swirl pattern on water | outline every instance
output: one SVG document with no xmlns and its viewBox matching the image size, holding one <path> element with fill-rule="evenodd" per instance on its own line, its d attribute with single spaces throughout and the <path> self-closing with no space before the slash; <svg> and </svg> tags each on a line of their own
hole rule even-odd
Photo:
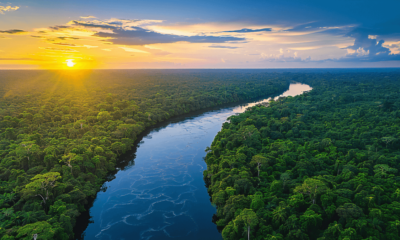
<svg viewBox="0 0 400 240">
<path fill-rule="evenodd" d="M 99 192 L 90 212 L 93 221 L 86 229 L 84 239 L 178 239 L 202 239 L 213 240 L 222 238 L 215 225 L 211 220 L 216 210 L 211 204 L 203 179 L 202 171 L 207 167 L 203 159 L 205 155 L 204 149 L 209 146 L 225 121 L 230 116 L 244 111 L 248 106 L 252 106 L 257 103 L 252 103 L 240 106 L 211 111 L 194 117 L 188 118 L 176 123 L 172 123 L 165 127 L 155 129 L 140 142 L 133 164 L 115 174 L 115 178 L 105 184 L 108 189 L 104 192 Z M 295 83 L 290 85 L 289 90 L 280 96 L 293 96 L 312 89 L 307 85 Z M 258 103 L 269 100 L 265 100 L 256 102 Z"/>
</svg>

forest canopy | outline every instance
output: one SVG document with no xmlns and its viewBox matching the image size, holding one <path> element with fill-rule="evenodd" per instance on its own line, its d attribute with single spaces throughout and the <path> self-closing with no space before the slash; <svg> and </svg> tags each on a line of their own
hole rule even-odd
<svg viewBox="0 0 400 240">
<path fill-rule="evenodd" d="M 269 107 L 255 106 L 236 116 L 230 117 L 207 150 L 206 162 L 208 167 L 203 173 L 213 203 L 217 206 L 216 223 L 221 230 L 224 240 L 260 239 L 301 240 L 315 239 L 322 240 L 359 240 L 363 239 L 390 240 L 400 239 L 400 93 L 400 73 L 305 73 L 303 74 L 291 74 L 292 80 L 309 84 L 314 90 L 299 96 L 286 98 L 270 102 Z"/>
<path fill-rule="evenodd" d="M 130 150 L 138 136 L 145 128 L 177 115 L 208 107 L 265 96 L 284 91 L 288 87 L 290 79 L 283 74 L 258 71 L 172 71 L 108 70 L 86 71 L 0 71 L 0 239 L 32 239 L 34 234 L 38 234 L 38 239 L 75 239 L 73 230 L 77 217 L 85 210 L 85 205 L 101 188 L 108 173 L 114 171 L 119 156 Z"/>
</svg>

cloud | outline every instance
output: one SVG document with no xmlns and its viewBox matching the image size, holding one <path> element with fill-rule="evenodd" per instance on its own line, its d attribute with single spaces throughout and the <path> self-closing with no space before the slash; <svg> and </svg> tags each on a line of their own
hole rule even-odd
<svg viewBox="0 0 400 240">
<path fill-rule="evenodd" d="M 53 47 L 38 47 L 41 49 L 54 51 L 67 52 L 78 52 L 77 50 L 73 49 L 56 48 Z"/>
<path fill-rule="evenodd" d="M 85 27 L 90 28 L 110 29 L 116 29 L 121 27 L 119 23 L 120 22 L 113 22 L 109 23 L 102 21 L 78 21 L 74 20 L 67 23 L 70 25 Z M 70 26 L 57 26 L 55 27 L 67 28 Z"/>
<path fill-rule="evenodd" d="M 98 46 L 86 45 L 82 45 L 84 46 L 78 46 L 80 47 L 84 47 L 89 49 L 94 48 L 98 48 Z"/>
<path fill-rule="evenodd" d="M 92 19 L 97 17 L 94 16 L 82 16 L 79 18 L 86 19 Z"/>
<path fill-rule="evenodd" d="M 275 58 L 268 58 L 264 59 L 264 61 L 271 62 L 311 62 L 311 57 L 310 57 L 303 59 L 300 57 L 292 56 L 286 57 L 283 55 L 281 55 Z"/>
<path fill-rule="evenodd" d="M 359 54 L 355 55 L 354 54 L 350 54 L 346 56 L 338 59 L 328 59 L 323 61 L 345 62 L 375 62 L 394 61 L 400 61 L 400 54 L 377 55 L 369 56 L 371 55 L 363 55 Z"/>
<path fill-rule="evenodd" d="M 246 33 L 263 32 L 269 32 L 273 30 L 270 28 L 254 29 L 243 28 L 243 29 L 238 30 L 224 31 L 222 32 L 238 33 Z"/>
<path fill-rule="evenodd" d="M 143 53 L 150 53 L 148 52 L 132 48 L 126 47 L 120 47 L 120 48 L 125 50 L 127 52 Z"/>
<path fill-rule="evenodd" d="M 65 30 L 74 29 L 70 26 L 64 25 L 55 25 L 57 26 L 53 26 L 49 27 L 49 29 L 55 31 Z M 40 32 L 43 33 L 47 33 L 44 31 Z"/>
<path fill-rule="evenodd" d="M 0 61 L 40 61 L 42 60 L 31 58 L 0 58 Z"/>
<path fill-rule="evenodd" d="M 7 34 L 25 34 L 29 32 L 23 30 L 17 29 L 10 29 L 12 30 L 8 30 L 0 31 L 0 33 Z"/>
<path fill-rule="evenodd" d="M 135 55 L 134 62 L 139 60 L 151 62 L 165 60 L 190 64 L 197 67 L 215 63 L 232 66 L 238 66 L 246 62 L 253 64 L 265 64 L 272 63 L 268 66 L 280 65 L 289 67 L 298 64 L 337 64 L 347 65 L 347 63 L 333 63 L 337 62 L 356 62 L 395 61 L 399 60 L 400 48 L 400 39 L 393 34 L 398 30 L 389 31 L 388 27 L 379 30 L 376 26 L 369 25 L 365 28 L 346 22 L 309 21 L 287 22 L 259 22 L 253 21 L 189 23 L 171 23 L 160 20 L 116 19 L 92 19 L 88 16 L 68 22 L 64 25 L 55 25 L 45 28 L 37 28 L 29 32 L 32 38 L 38 38 L 44 46 L 40 49 L 46 49 L 41 53 L 45 54 L 64 57 L 61 52 L 78 52 L 77 56 L 87 54 L 88 50 L 91 54 L 96 53 L 96 58 L 120 56 L 122 62 L 124 57 Z M 22 30 L 0 31 L 7 38 L 7 34 L 15 34 L 28 33 Z M 217 57 L 214 49 L 222 49 Z M 35 46 L 35 51 L 39 50 L 39 46 Z M 199 43 L 194 46 L 190 43 Z M 225 64 L 221 63 L 226 60 Z"/>
<path fill-rule="evenodd" d="M 29 36 L 33 38 L 45 39 L 47 37 L 44 36 L 34 35 Z"/>
<path fill-rule="evenodd" d="M 352 35 L 356 34 L 373 36 L 375 38 L 385 38 L 386 40 L 390 39 L 397 40 L 400 38 L 400 19 L 398 16 L 397 18 L 389 21 L 381 22 L 378 24 L 371 26 L 366 27 L 364 26 L 360 26 L 356 28 L 354 28 L 350 33 L 349 31 L 348 35 Z"/>
<path fill-rule="evenodd" d="M 51 38 L 46 39 L 49 41 L 50 40 L 54 41 L 61 40 L 77 40 L 81 39 L 76 37 L 72 37 L 62 36 L 64 37 L 59 37 L 49 39 Z"/>
<path fill-rule="evenodd" d="M 92 48 L 96 48 L 99 46 L 85 45 L 80 45 L 68 43 L 56 42 L 51 44 L 62 46 L 75 47 L 81 47 L 90 48 L 88 49 Z"/>
<path fill-rule="evenodd" d="M 337 25 L 332 23 L 322 22 L 309 22 L 305 23 L 296 24 L 293 26 L 287 27 L 282 31 L 287 32 L 310 33 L 319 32 L 334 32 L 334 31 L 338 32 L 343 31 L 340 33 L 346 33 L 351 29 L 355 27 L 356 26 L 351 24 L 345 25 Z"/>
<path fill-rule="evenodd" d="M 236 49 L 240 47 L 225 46 L 215 45 L 211 45 L 213 46 L 209 46 L 209 48 L 214 48 L 229 49 Z"/>
<path fill-rule="evenodd" d="M 354 46 L 350 46 L 346 48 L 354 50 L 362 49 L 368 52 L 370 56 L 374 56 L 380 54 L 384 55 L 388 55 L 390 52 L 389 48 L 383 47 L 382 45 L 384 42 L 384 40 L 380 40 L 378 41 L 375 36 L 375 38 L 369 38 L 369 35 L 368 35 L 364 33 L 357 32 L 353 33 L 350 33 L 349 36 L 355 38 Z"/>
<path fill-rule="evenodd" d="M 350 50 L 348 54 L 344 57 L 339 59 L 335 59 L 334 61 L 340 61 L 349 62 L 349 61 L 356 62 L 358 61 L 365 62 L 394 61 L 400 60 L 400 54 L 395 54 L 391 53 L 390 49 L 382 45 L 386 42 L 382 39 L 378 40 L 378 36 L 371 37 L 371 35 L 367 33 L 366 29 L 357 29 L 346 35 L 355 39 L 353 45 L 346 48 Z"/>
<path fill-rule="evenodd" d="M 113 38 L 108 40 L 114 44 L 127 45 L 143 45 L 161 43 L 174 43 L 179 42 L 202 43 L 224 43 L 234 41 L 241 41 L 246 39 L 241 38 L 226 36 L 228 37 L 207 36 L 203 36 L 199 35 L 195 36 L 186 36 L 167 34 L 163 34 L 152 31 L 140 27 L 136 27 L 131 30 L 118 29 L 114 29 L 113 33 L 99 32 L 94 35 L 96 36 L 106 38 Z"/>
<path fill-rule="evenodd" d="M 0 14 L 4 14 L 5 12 L 14 11 L 18 10 L 20 8 L 17 6 L 12 7 L 10 6 L 0 6 Z"/>
<path fill-rule="evenodd" d="M 123 45 L 144 45 L 160 43 L 174 43 L 179 42 L 202 43 L 224 43 L 234 41 L 242 41 L 246 38 L 242 38 L 227 36 L 213 36 L 201 35 L 189 36 L 169 34 L 164 34 L 140 27 L 131 25 L 139 23 L 142 24 L 147 24 L 153 22 L 149 20 L 146 21 L 136 20 L 127 21 L 120 25 L 122 20 L 115 20 L 113 21 L 98 21 L 94 22 L 92 21 L 88 22 L 80 21 L 71 21 L 70 24 L 76 26 L 99 29 L 94 35 L 95 36 L 105 38 L 109 38 L 108 41 L 114 44 Z M 101 30 L 112 30 L 107 32 Z"/>
<path fill-rule="evenodd" d="M 130 28 L 135 27 L 137 27 L 151 24 L 155 24 L 163 22 L 162 20 L 144 20 L 134 19 L 132 20 L 122 19 L 111 18 L 111 19 L 105 20 L 99 21 L 101 20 L 81 21 L 83 20 L 73 20 L 68 23 L 68 25 L 75 26 L 79 26 L 89 28 L 110 29 L 116 29 L 121 28 L 127 30 L 133 30 Z"/>
<path fill-rule="evenodd" d="M 77 45 L 76 44 L 64 43 L 57 42 L 52 44 L 57 45 L 66 46 L 73 47 L 77 47 Z"/>
</svg>

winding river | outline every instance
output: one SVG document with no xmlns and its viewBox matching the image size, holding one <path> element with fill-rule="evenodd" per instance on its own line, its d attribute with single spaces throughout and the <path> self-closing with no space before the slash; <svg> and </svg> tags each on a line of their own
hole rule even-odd
<svg viewBox="0 0 400 240">
<path fill-rule="evenodd" d="M 101 239 L 126 240 L 130 239 L 159 240 L 171 239 L 178 240 L 219 240 L 223 238 L 212 221 L 212 217 L 216 210 L 212 204 L 203 180 L 203 170 L 207 167 L 203 159 L 206 147 L 211 145 L 213 139 L 229 116 L 244 112 L 246 108 L 270 100 L 269 99 L 243 104 L 234 104 L 229 107 L 219 108 L 205 112 L 196 113 L 172 119 L 166 123 L 161 124 L 150 129 L 136 147 L 136 151 L 121 161 L 118 171 L 104 184 L 104 191 L 99 192 L 90 209 L 89 213 L 91 217 L 90 222 L 78 220 L 77 235 L 83 233 L 81 239 Z M 277 97 L 299 95 L 305 91 L 312 90 L 310 86 L 298 83 L 292 83 L 287 91 Z"/>
</svg>

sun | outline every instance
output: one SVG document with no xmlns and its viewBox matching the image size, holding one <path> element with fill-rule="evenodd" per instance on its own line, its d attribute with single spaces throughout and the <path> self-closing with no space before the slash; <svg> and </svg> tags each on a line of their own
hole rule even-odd
<svg viewBox="0 0 400 240">
<path fill-rule="evenodd" d="M 77 64 L 73 62 L 73 59 L 69 59 L 65 61 L 67 62 L 66 63 L 68 67 L 74 67 L 75 64 Z"/>
</svg>

